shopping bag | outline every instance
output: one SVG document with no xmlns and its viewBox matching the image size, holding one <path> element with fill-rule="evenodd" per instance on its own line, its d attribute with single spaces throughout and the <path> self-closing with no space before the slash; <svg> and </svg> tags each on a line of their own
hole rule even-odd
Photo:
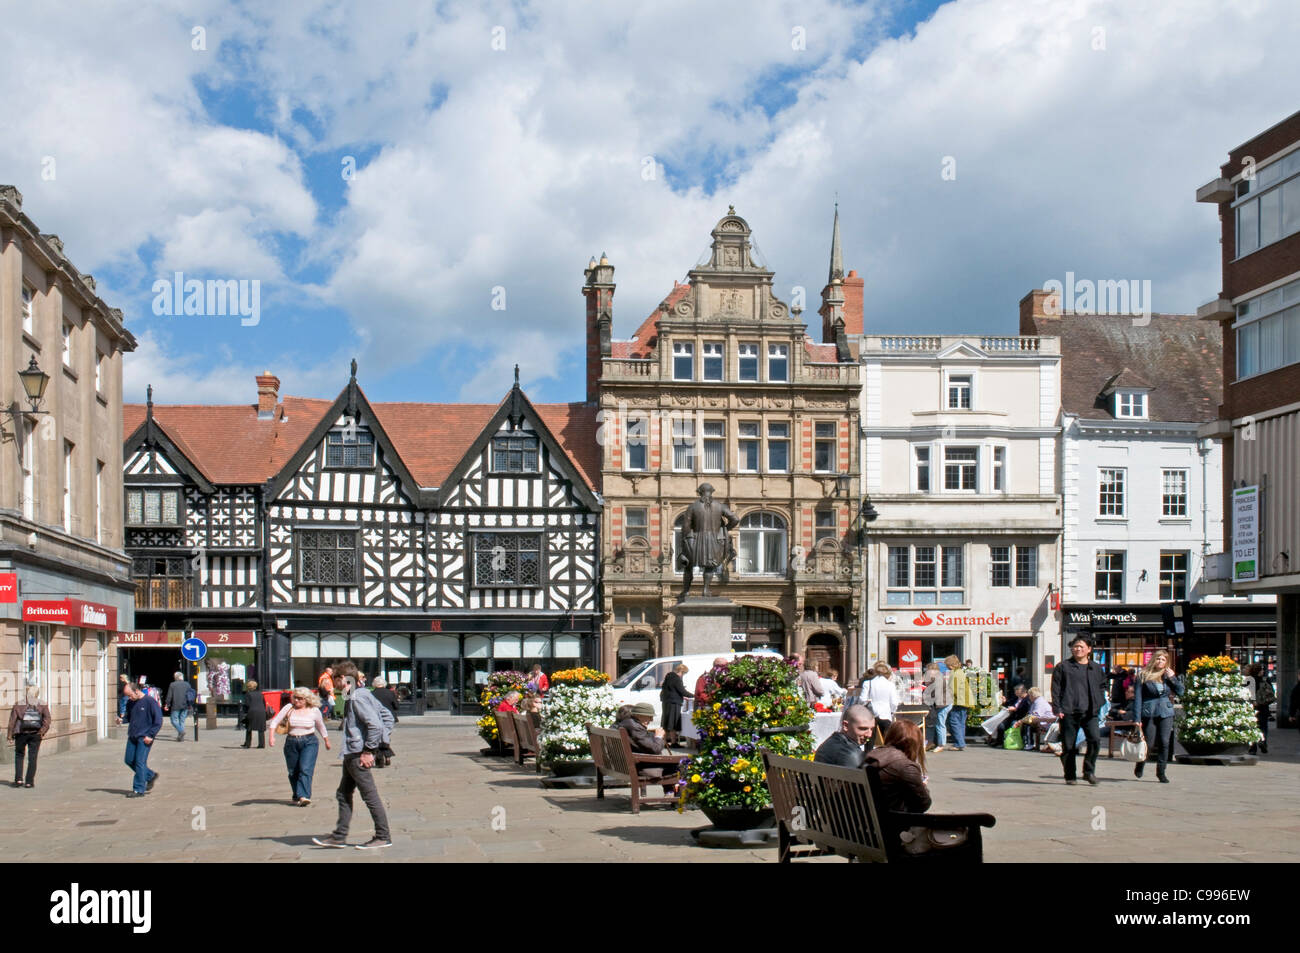
<svg viewBox="0 0 1300 953">
<path fill-rule="evenodd" d="M 1047 732 L 1043 740 L 1045 744 L 1056 743 L 1059 739 L 1060 733 L 1059 722 L 1053 722 L 1049 727 Z"/>
<path fill-rule="evenodd" d="M 1010 712 L 1004 709 L 996 714 L 984 720 L 981 725 L 982 729 L 990 736 L 995 735 L 998 729 L 1010 716 Z"/>
<path fill-rule="evenodd" d="M 1007 750 L 1023 750 L 1023 743 L 1021 731 L 1021 727 L 1017 724 L 1010 727 L 1005 731 L 1003 747 Z"/>
<path fill-rule="evenodd" d="M 1121 746 L 1122 757 L 1127 761 L 1136 763 L 1146 761 L 1148 753 L 1148 746 L 1143 735 L 1140 730 L 1134 729 L 1126 737 Z"/>
</svg>

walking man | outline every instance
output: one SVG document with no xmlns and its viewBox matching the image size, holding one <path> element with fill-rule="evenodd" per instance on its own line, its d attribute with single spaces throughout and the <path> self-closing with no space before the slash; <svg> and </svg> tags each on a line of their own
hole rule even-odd
<svg viewBox="0 0 1300 953">
<path fill-rule="evenodd" d="M 344 661 L 334 667 L 333 678 L 336 691 L 344 693 L 345 701 L 343 725 L 342 777 L 335 795 L 340 808 L 335 831 L 324 837 L 312 839 L 318 846 L 344 848 L 352 817 L 354 791 L 360 790 L 362 799 L 371 815 L 376 830 L 372 839 L 364 844 L 357 845 L 358 849 L 377 849 L 392 846 L 387 816 L 376 785 L 373 769 L 378 752 L 388 742 L 393 721 L 392 716 L 369 690 L 359 687 L 357 668 L 352 661 Z"/>
<path fill-rule="evenodd" d="M 159 774 L 149 768 L 147 763 L 152 744 L 163 725 L 163 714 L 159 702 L 133 682 L 128 682 L 125 689 L 128 700 L 127 714 L 128 734 L 124 762 L 134 773 L 132 792 L 127 797 L 140 798 L 153 789 Z"/>
<path fill-rule="evenodd" d="M 177 732 L 177 742 L 183 742 L 185 722 L 189 706 L 188 694 L 190 687 L 182 672 L 175 672 L 173 681 L 169 687 L 164 702 L 164 712 L 168 712 L 171 723 Z"/>
<path fill-rule="evenodd" d="M 1092 645 L 1088 637 L 1080 635 L 1070 642 L 1072 658 L 1056 666 L 1052 679 L 1052 709 L 1059 719 L 1064 777 L 1067 784 L 1076 785 L 1076 756 L 1078 731 L 1082 727 L 1088 748 L 1084 761 L 1084 779 L 1093 786 L 1098 783 L 1095 773 L 1100 739 L 1098 716 L 1106 699 L 1107 677 L 1104 668 L 1091 660 Z"/>
</svg>

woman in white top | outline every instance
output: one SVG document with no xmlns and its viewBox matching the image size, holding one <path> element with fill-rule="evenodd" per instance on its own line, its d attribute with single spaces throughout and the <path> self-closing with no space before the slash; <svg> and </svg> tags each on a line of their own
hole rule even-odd
<svg viewBox="0 0 1300 953">
<path fill-rule="evenodd" d="M 846 690 L 838 684 L 838 671 L 831 669 L 827 675 L 821 677 L 823 692 L 818 700 L 821 705 L 828 708 L 833 707 L 834 699 L 846 696 Z"/>
<path fill-rule="evenodd" d="M 318 753 L 317 734 L 321 737 L 327 750 L 331 747 L 326 727 L 318 703 L 318 694 L 307 687 L 298 687 L 293 691 L 290 705 L 284 707 L 270 722 L 269 743 L 274 748 L 277 726 L 287 718 L 288 733 L 285 739 L 285 757 L 295 806 L 305 807 L 310 804 L 312 778 Z"/>
<path fill-rule="evenodd" d="M 893 673 L 888 663 L 882 661 L 877 663 L 872 667 L 873 677 L 868 680 L 863 690 L 862 701 L 869 704 L 875 714 L 877 724 L 882 734 L 887 732 L 892 721 L 894 711 L 901 702 L 901 695 L 892 680 Z"/>
</svg>

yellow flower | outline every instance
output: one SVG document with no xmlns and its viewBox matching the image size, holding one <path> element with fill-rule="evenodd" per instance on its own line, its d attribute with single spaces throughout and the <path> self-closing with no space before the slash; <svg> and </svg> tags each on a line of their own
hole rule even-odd
<svg viewBox="0 0 1300 953">
<path fill-rule="evenodd" d="M 691 783 L 699 783 L 701 780 L 701 775 L 697 774 L 693 774 L 691 778 Z"/>
<path fill-rule="evenodd" d="M 720 711 L 721 705 L 720 703 L 714 703 L 712 707 L 714 711 Z"/>
<path fill-rule="evenodd" d="M 747 793 L 751 792 L 751 786 L 747 785 L 743 787 L 743 792 Z"/>
</svg>

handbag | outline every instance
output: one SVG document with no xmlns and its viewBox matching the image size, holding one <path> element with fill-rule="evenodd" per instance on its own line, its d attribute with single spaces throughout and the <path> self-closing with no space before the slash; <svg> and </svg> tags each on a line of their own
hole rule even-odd
<svg viewBox="0 0 1300 953">
<path fill-rule="evenodd" d="M 278 735 L 287 735 L 290 730 L 289 720 L 291 713 L 286 715 L 285 716 L 276 727 L 275 732 Z"/>
<path fill-rule="evenodd" d="M 20 733 L 28 733 L 39 732 L 43 723 L 43 716 L 38 706 L 31 705 L 27 705 L 20 721 Z"/>
<path fill-rule="evenodd" d="M 968 829 L 942 830 L 918 827 L 913 827 L 899 834 L 904 851 L 911 855 L 915 855 L 939 851 L 965 845 L 968 838 Z"/>
<path fill-rule="evenodd" d="M 1015 724 L 1005 730 L 1003 748 L 1006 750 L 1023 750 L 1024 744 L 1020 725 Z"/>
<path fill-rule="evenodd" d="M 1132 729 L 1127 735 L 1122 743 L 1121 750 L 1123 758 L 1129 762 L 1137 763 L 1146 761 L 1148 753 L 1148 745 L 1140 729 Z"/>
</svg>

